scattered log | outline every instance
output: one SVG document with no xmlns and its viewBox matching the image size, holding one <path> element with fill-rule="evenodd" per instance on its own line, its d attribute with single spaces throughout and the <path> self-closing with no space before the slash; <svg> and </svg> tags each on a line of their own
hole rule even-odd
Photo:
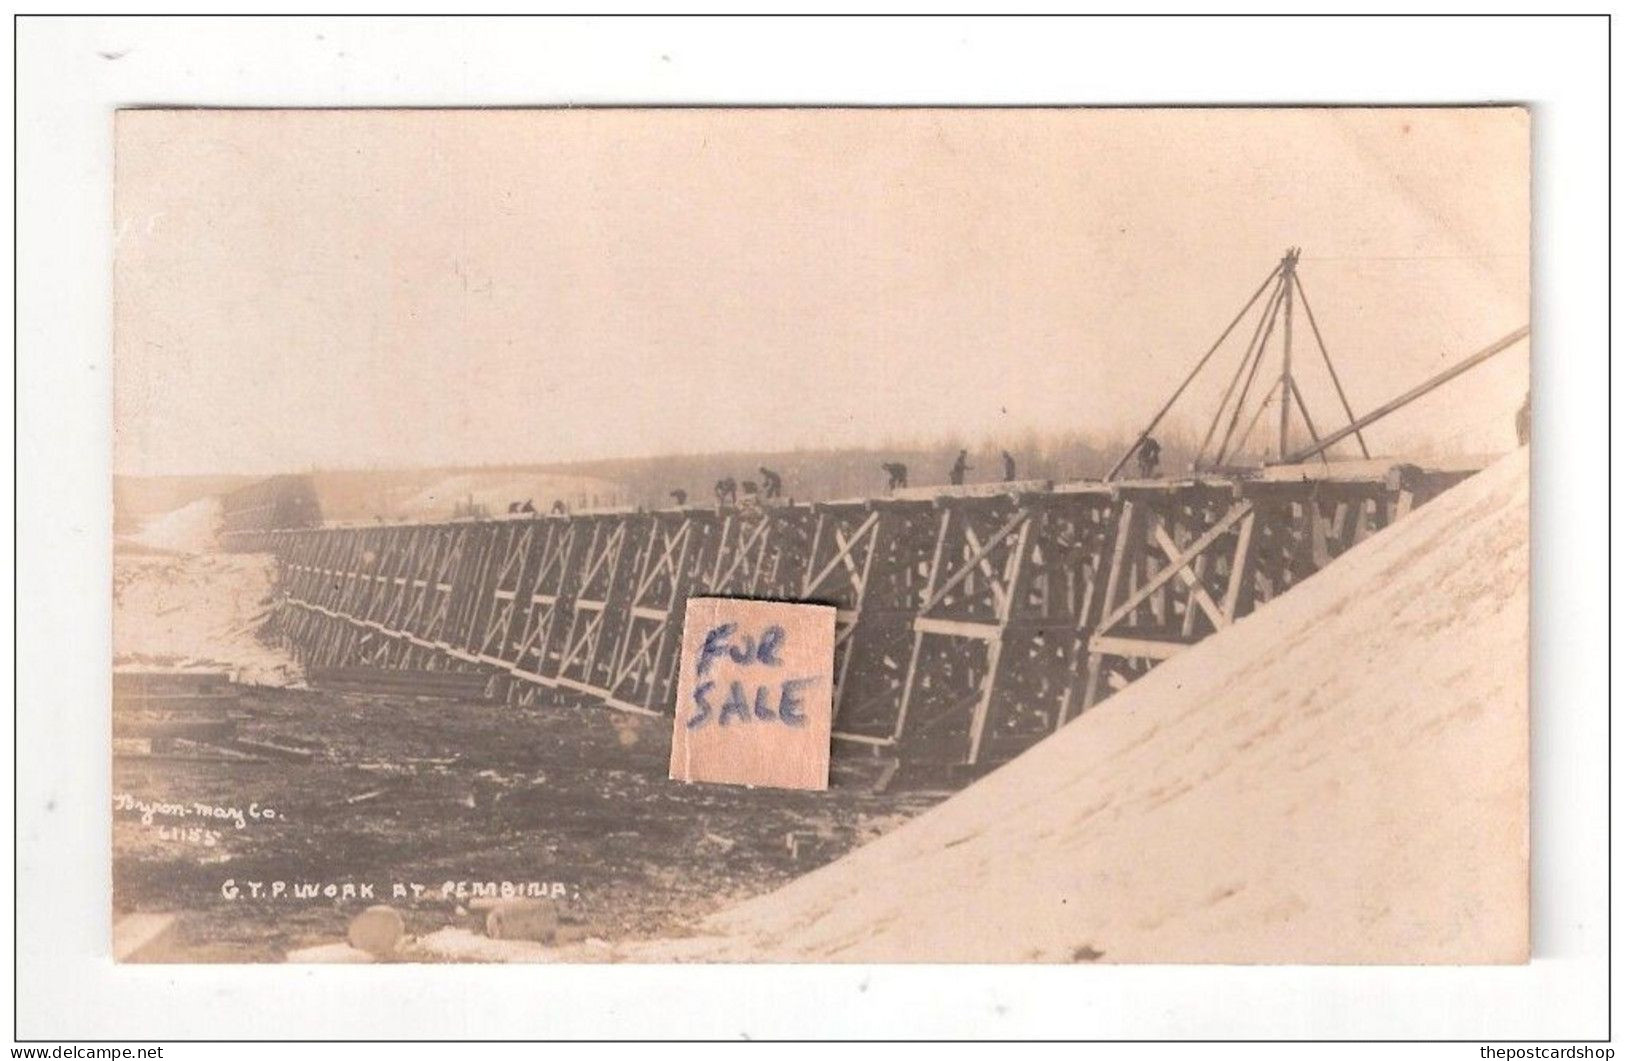
<svg viewBox="0 0 1625 1061">
<path fill-rule="evenodd" d="M 231 742 L 231 746 L 242 751 L 261 754 L 269 757 L 291 762 L 308 763 L 317 755 L 313 750 L 265 740 L 258 740 L 239 737 Z"/>
<path fill-rule="evenodd" d="M 405 926 L 403 917 L 390 906 L 381 904 L 369 907 L 352 919 L 347 932 L 347 938 L 351 946 L 377 957 L 389 957 L 394 954 L 405 937 Z"/>
<path fill-rule="evenodd" d="M 546 943 L 552 941 L 559 928 L 560 920 L 557 906 L 553 901 L 544 899 L 500 900 L 490 910 L 486 919 L 486 933 L 491 939 L 524 940 Z"/>
</svg>

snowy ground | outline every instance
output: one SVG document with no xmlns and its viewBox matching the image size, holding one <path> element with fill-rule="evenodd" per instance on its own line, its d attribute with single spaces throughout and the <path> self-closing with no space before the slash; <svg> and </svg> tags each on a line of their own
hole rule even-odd
<svg viewBox="0 0 1625 1061">
<path fill-rule="evenodd" d="M 263 685 L 283 686 L 301 683 L 302 673 L 292 658 L 258 640 L 255 632 L 270 601 L 275 569 L 270 554 L 201 553 L 184 555 L 145 554 L 120 551 L 114 553 L 113 640 L 115 666 L 132 664 L 226 668 L 235 672 L 238 681 Z"/>
<path fill-rule="evenodd" d="M 938 793 L 871 791 L 877 768 L 866 762 L 837 772 L 827 793 L 676 784 L 667 780 L 671 722 L 555 700 L 527 705 L 346 696 L 322 690 L 252 689 L 234 711 L 242 738 L 316 749 L 315 758 L 302 763 L 114 758 L 113 792 L 150 805 L 271 807 L 279 817 L 221 829 L 212 845 L 178 842 L 158 831 L 171 817 L 144 823 L 138 806 L 114 807 L 112 880 L 115 910 L 180 913 L 174 961 L 281 961 L 287 953 L 344 940 L 349 921 L 373 903 L 389 902 L 419 941 L 402 959 L 481 962 L 550 959 L 557 949 L 470 933 L 470 913 L 442 891 L 447 880 L 561 883 L 569 890 L 561 911 L 606 942 L 685 934 L 709 913 L 781 886 L 941 801 Z M 220 891 L 226 881 L 330 881 L 374 884 L 376 898 L 230 901 Z M 393 882 L 421 883 L 426 893 L 399 900 L 391 895 Z"/>
<path fill-rule="evenodd" d="M 210 551 L 218 548 L 218 534 L 221 522 L 221 505 L 218 497 L 206 497 L 197 500 L 147 521 L 137 533 L 115 543 L 121 546 L 135 546 L 147 551 L 193 554 Z"/>
</svg>

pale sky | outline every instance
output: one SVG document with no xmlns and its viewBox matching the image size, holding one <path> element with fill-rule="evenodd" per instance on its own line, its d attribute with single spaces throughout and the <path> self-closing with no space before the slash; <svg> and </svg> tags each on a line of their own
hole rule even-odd
<svg viewBox="0 0 1625 1061">
<path fill-rule="evenodd" d="M 125 473 L 273 472 L 314 467 L 512 463 L 729 450 L 1016 438 L 1030 431 L 1133 432 L 1146 421 L 1290 245 L 1304 247 L 1300 276 L 1358 413 L 1529 321 L 1528 115 L 1520 110 L 837 110 L 123 112 L 117 117 L 116 470 Z M 1419 444 L 1471 451 L 1506 450 L 1528 375 L 1526 343 L 1371 432 L 1388 451 Z M 1181 408 L 1180 422 L 1203 426 L 1241 348 L 1234 344 Z M 1337 409 L 1313 364 L 1302 382 L 1323 432 Z M 1294 361 L 1317 359 L 1300 318 Z"/>
</svg>

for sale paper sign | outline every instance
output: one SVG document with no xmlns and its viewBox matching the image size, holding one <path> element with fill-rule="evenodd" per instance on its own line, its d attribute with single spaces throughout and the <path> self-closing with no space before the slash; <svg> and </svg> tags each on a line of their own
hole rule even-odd
<svg viewBox="0 0 1625 1061">
<path fill-rule="evenodd" d="M 686 610 L 669 775 L 671 779 L 799 789 L 827 790 L 833 705 L 834 608 L 822 605 L 721 598 L 692 598 Z"/>
</svg>

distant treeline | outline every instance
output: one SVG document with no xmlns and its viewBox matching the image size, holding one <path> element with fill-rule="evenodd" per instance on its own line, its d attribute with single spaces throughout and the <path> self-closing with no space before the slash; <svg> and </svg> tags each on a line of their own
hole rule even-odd
<svg viewBox="0 0 1625 1061">
<path fill-rule="evenodd" d="M 614 506 L 667 507 L 675 503 L 671 492 L 681 490 L 690 505 L 713 504 L 718 479 L 762 483 L 764 467 L 780 475 L 786 499 L 813 501 L 882 496 L 889 480 L 882 464 L 906 464 L 910 487 L 945 486 L 960 448 L 967 449 L 967 484 L 996 482 L 1004 478 L 1003 451 L 1011 453 L 1017 479 L 1063 481 L 1101 478 L 1134 441 L 1132 436 L 1103 440 L 1076 433 L 1042 435 L 1030 432 L 1010 439 L 968 444 L 949 438 L 925 447 L 917 443 L 859 448 L 732 452 L 568 462 L 445 466 L 440 468 L 311 470 L 324 518 L 336 520 L 451 518 L 461 505 L 476 504 L 483 510 L 500 513 L 512 502 L 531 501 L 543 512 L 560 500 L 571 509 Z M 115 483 L 117 520 L 134 525 L 200 497 L 240 487 L 264 476 L 117 477 Z M 1172 428 L 1157 435 L 1162 448 L 1161 475 L 1187 475 L 1197 439 Z M 1137 474 L 1132 460 L 1123 474 Z"/>
</svg>

